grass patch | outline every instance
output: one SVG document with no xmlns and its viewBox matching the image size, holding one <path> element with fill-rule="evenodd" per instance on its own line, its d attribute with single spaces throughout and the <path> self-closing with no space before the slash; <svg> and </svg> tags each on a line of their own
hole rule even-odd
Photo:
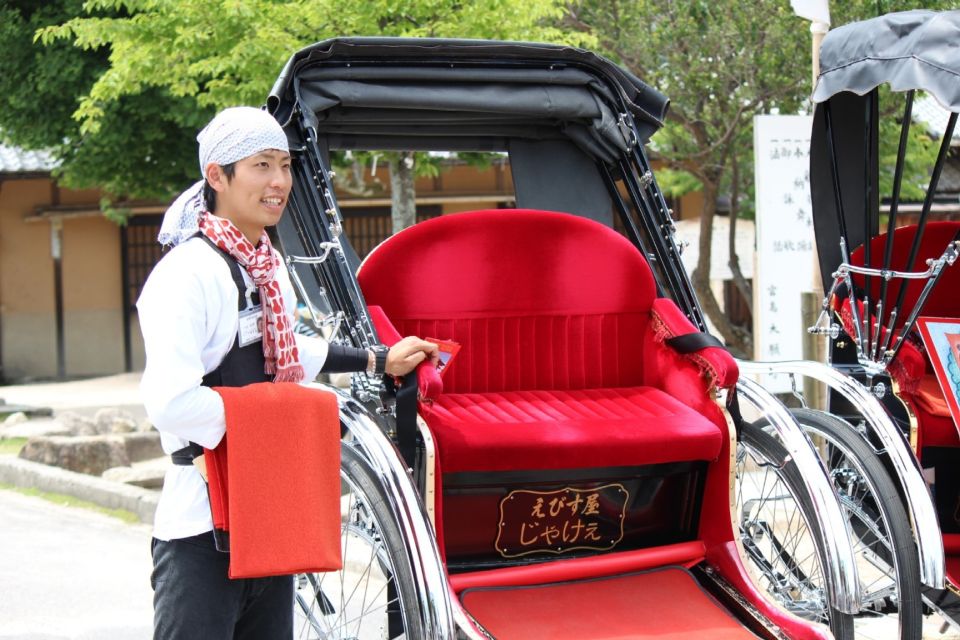
<svg viewBox="0 0 960 640">
<path fill-rule="evenodd" d="M 0 455 L 18 455 L 20 451 L 26 443 L 28 439 L 25 437 L 14 437 L 12 438 L 4 438 L 0 439 Z"/>
<path fill-rule="evenodd" d="M 0 483 L 0 490 L 8 490 L 27 496 L 40 498 L 59 505 L 90 510 L 112 517 L 117 518 L 126 523 L 131 524 L 139 523 L 139 519 L 136 514 L 127 510 L 118 508 L 105 508 L 98 504 L 68 495 L 43 491 L 33 488 L 18 487 L 7 483 Z"/>
</svg>

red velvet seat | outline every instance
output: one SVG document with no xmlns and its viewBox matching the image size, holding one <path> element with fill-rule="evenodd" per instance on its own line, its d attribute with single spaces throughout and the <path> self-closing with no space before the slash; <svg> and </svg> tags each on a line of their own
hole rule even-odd
<svg viewBox="0 0 960 640">
<path fill-rule="evenodd" d="M 696 331 L 671 301 L 656 298 L 656 287 L 645 259 L 628 240 L 598 223 L 566 214 L 524 210 L 492 210 L 442 216 L 411 227 L 386 240 L 364 262 L 358 276 L 367 303 L 379 306 L 400 334 L 457 340 L 463 348 L 443 378 L 443 393 L 420 409 L 438 444 L 439 464 L 443 472 L 596 467 L 716 459 L 726 430 L 724 418 L 707 393 L 712 382 L 727 386 L 736 380 L 736 366 L 723 349 L 705 349 L 692 357 L 680 356 L 662 343 L 666 337 Z"/>
<path fill-rule="evenodd" d="M 603 389 L 519 391 L 441 395 L 433 405 L 423 408 L 422 413 L 433 431 L 443 457 L 442 468 L 463 471 L 495 471 L 537 468 L 569 468 L 643 465 L 679 461 L 716 459 L 720 448 L 720 432 L 715 425 L 678 400 L 653 387 L 627 387 Z"/>
</svg>

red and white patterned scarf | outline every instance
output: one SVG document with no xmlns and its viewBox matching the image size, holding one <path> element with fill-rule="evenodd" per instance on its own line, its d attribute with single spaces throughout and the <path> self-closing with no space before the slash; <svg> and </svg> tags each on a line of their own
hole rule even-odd
<svg viewBox="0 0 960 640">
<path fill-rule="evenodd" d="M 275 276 L 279 263 L 266 232 L 262 233 L 258 246 L 254 247 L 232 222 L 205 211 L 200 217 L 199 228 L 203 234 L 237 261 L 247 272 L 258 288 L 263 314 L 263 351 L 265 359 L 265 373 L 274 375 L 274 382 L 300 382 L 304 376 L 304 370 L 300 363 L 290 318 L 286 314 L 280 289 Z"/>
</svg>

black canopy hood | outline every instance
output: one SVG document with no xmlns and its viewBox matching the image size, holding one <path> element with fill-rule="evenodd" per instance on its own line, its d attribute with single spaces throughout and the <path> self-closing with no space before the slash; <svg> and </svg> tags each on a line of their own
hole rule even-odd
<svg viewBox="0 0 960 640">
<path fill-rule="evenodd" d="M 361 38 L 336 38 L 317 43 L 294 54 L 283 69 L 268 98 L 268 110 L 285 126 L 299 107 L 333 146 L 361 148 L 375 139 L 377 148 L 419 149 L 440 148 L 501 148 L 504 140 L 523 138 L 538 140 L 566 138 L 596 158 L 608 161 L 630 148 L 632 135 L 622 116 L 628 111 L 644 141 L 662 125 L 669 103 L 667 98 L 609 60 L 581 49 L 547 44 L 472 40 Z"/>
</svg>

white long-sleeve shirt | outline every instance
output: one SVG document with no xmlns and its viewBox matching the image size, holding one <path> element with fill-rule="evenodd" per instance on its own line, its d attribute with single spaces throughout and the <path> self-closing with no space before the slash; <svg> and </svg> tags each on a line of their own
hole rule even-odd
<svg viewBox="0 0 960 640">
<path fill-rule="evenodd" d="M 224 257 L 199 237 L 190 239 L 172 249 L 156 266 L 147 279 L 137 304 L 146 357 L 146 362 L 141 384 L 141 392 L 148 417 L 160 433 L 163 450 L 169 454 L 194 442 L 212 450 L 225 434 L 224 408 L 220 395 L 201 384 L 203 376 L 217 368 L 237 339 L 239 322 L 238 291 Z M 192 536 L 211 530 L 213 526 L 205 483 L 193 466 L 175 466 L 167 472 L 154 523 L 154 536 L 162 541 Z M 327 342 L 298 334 L 296 340 L 306 381 L 313 381 L 327 356 Z M 297 300 L 282 260 L 277 276 L 288 315 L 292 319 Z M 248 285 L 252 282 L 245 270 L 240 270 Z"/>
</svg>

